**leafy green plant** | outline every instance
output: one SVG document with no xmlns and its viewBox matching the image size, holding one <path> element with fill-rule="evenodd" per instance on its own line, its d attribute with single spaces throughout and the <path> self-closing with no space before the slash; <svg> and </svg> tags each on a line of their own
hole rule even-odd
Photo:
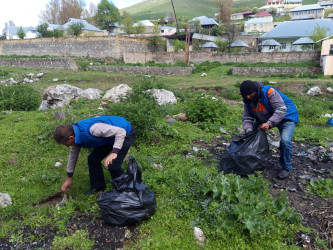
<svg viewBox="0 0 333 250">
<path fill-rule="evenodd" d="M 308 185 L 307 190 L 311 193 L 316 194 L 322 197 L 327 198 L 333 196 L 333 180 L 329 178 L 321 178 L 314 181 L 309 182 L 305 183 Z"/>
<path fill-rule="evenodd" d="M 202 128 L 207 130 L 216 129 L 216 127 L 224 123 L 224 119 L 226 115 L 227 111 L 227 106 L 220 101 L 216 98 L 208 95 L 199 93 L 193 98 L 188 101 L 186 108 L 186 113 L 188 116 L 189 121 L 194 123 L 198 123 Z"/>
<path fill-rule="evenodd" d="M 5 110 L 26 111 L 35 110 L 39 107 L 41 100 L 40 94 L 32 88 L 28 86 L 22 85 L 15 85 L 13 86 L 0 86 L 0 108 L 1 110 Z"/>
<path fill-rule="evenodd" d="M 88 232 L 87 232 L 83 230 L 77 230 L 74 234 L 66 237 L 56 236 L 53 241 L 52 245 L 52 249 L 76 249 L 89 250 L 94 245 L 94 241 L 89 239 L 88 236 Z"/>
<path fill-rule="evenodd" d="M 217 62 L 204 62 L 198 65 L 196 65 L 196 67 L 192 72 L 193 74 L 205 72 L 208 72 L 213 69 L 217 67 L 221 66 L 221 63 Z"/>
</svg>

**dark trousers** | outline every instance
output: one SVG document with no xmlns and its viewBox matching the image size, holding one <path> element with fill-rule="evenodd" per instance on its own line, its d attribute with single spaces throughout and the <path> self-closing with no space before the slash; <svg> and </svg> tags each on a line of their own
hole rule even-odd
<svg viewBox="0 0 333 250">
<path fill-rule="evenodd" d="M 101 189 L 106 187 L 105 182 L 102 164 L 101 161 L 112 152 L 113 146 L 111 145 L 106 145 L 96 148 L 94 148 L 88 157 L 88 163 L 90 179 L 90 185 L 91 189 Z M 108 169 L 112 178 L 115 178 L 123 174 L 124 172 L 121 166 L 125 157 L 126 157 L 128 151 L 130 147 L 133 143 L 135 138 L 135 131 L 133 126 L 131 132 L 126 136 L 122 147 L 118 154 L 116 159 L 112 163 L 108 165 Z"/>
</svg>

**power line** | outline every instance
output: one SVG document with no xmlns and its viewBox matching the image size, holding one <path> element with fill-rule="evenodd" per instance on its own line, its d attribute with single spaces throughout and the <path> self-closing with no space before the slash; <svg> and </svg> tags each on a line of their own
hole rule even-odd
<svg viewBox="0 0 333 250">
<path fill-rule="evenodd" d="M 175 17 L 176 21 L 177 31 L 179 28 L 178 27 L 178 23 L 175 10 L 173 2 L 173 0 L 171 0 L 172 5 Z"/>
</svg>

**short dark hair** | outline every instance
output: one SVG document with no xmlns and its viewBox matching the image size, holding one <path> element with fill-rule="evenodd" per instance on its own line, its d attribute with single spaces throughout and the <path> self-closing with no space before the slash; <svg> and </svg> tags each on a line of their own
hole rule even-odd
<svg viewBox="0 0 333 250">
<path fill-rule="evenodd" d="M 57 143 L 61 144 L 67 142 L 70 136 L 74 136 L 74 130 L 72 125 L 61 125 L 57 127 L 56 128 L 54 132 L 53 137 Z"/>
</svg>

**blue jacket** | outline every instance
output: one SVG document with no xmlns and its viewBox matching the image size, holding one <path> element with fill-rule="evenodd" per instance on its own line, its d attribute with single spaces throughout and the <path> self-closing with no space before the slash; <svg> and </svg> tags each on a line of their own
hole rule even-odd
<svg viewBox="0 0 333 250">
<path fill-rule="evenodd" d="M 114 138 L 102 137 L 95 137 L 90 134 L 90 127 L 96 123 L 105 123 L 114 126 L 122 128 L 126 130 L 126 134 L 129 134 L 132 128 L 131 124 L 123 117 L 115 116 L 98 116 L 100 117 L 95 117 L 82 120 L 73 124 L 74 133 L 75 137 L 75 144 L 81 147 L 88 148 L 94 148 L 99 147 L 105 145 L 114 145 Z"/>
<path fill-rule="evenodd" d="M 269 112 L 273 114 L 274 112 L 269 102 L 267 93 L 270 88 L 272 88 L 279 93 L 282 98 L 284 103 L 285 103 L 287 110 L 287 112 L 284 118 L 293 121 L 297 124 L 299 120 L 298 116 L 298 112 L 295 103 L 289 98 L 281 92 L 275 88 L 271 86 L 263 86 L 261 93 L 260 100 L 267 109 Z M 251 115 L 255 118 L 255 115 L 253 111 L 252 112 L 251 104 L 246 104 L 249 111 Z"/>
</svg>

